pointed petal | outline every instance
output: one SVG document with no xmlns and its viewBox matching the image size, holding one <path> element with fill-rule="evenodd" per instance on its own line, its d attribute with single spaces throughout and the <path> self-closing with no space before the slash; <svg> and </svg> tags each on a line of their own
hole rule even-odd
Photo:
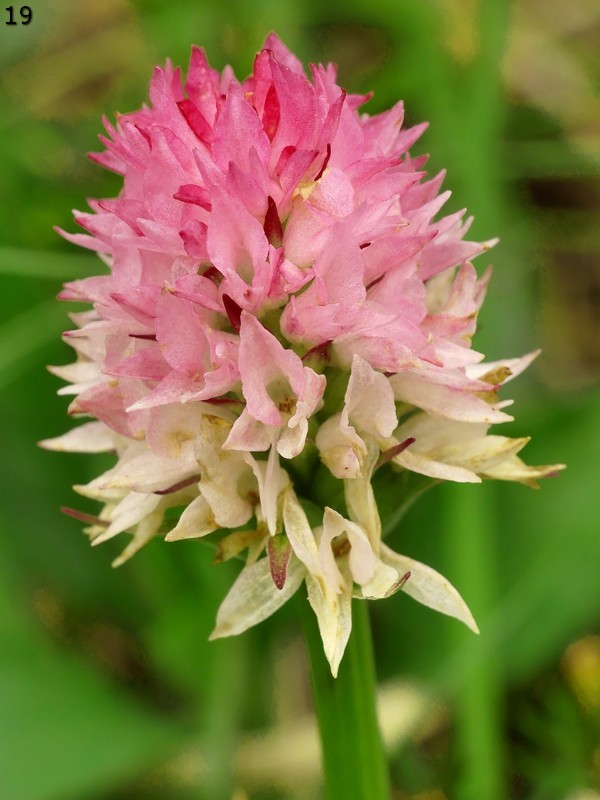
<svg viewBox="0 0 600 800">
<path fill-rule="evenodd" d="M 171 542 L 185 539 L 202 537 L 216 530 L 217 526 L 210 508 L 204 497 L 201 495 L 191 502 L 184 510 L 176 526 L 166 535 L 165 540 Z"/>
<path fill-rule="evenodd" d="M 540 354 L 542 350 L 535 350 L 521 357 L 512 359 L 505 359 L 492 362 L 484 362 L 467 367 L 466 372 L 468 377 L 478 379 L 487 380 L 487 376 L 493 375 L 497 370 L 505 368 L 509 369 L 509 375 L 505 377 L 502 383 L 508 382 L 523 372 Z"/>
<path fill-rule="evenodd" d="M 471 391 L 441 384 L 430 379 L 430 375 L 423 371 L 422 375 L 412 372 L 397 373 L 390 378 L 396 399 L 419 407 L 431 413 L 459 421 L 497 423 L 513 420 L 510 416 L 494 408 Z"/>
<path fill-rule="evenodd" d="M 326 588 L 325 595 L 318 581 L 307 573 L 306 580 L 309 602 L 316 616 L 325 654 L 330 666 L 333 677 L 337 677 L 339 666 L 351 632 L 351 596 L 349 592 L 343 592 L 339 595 Z"/>
<path fill-rule="evenodd" d="M 533 488 L 538 488 L 537 480 L 546 477 L 553 477 L 560 471 L 566 468 L 566 464 L 559 464 L 536 466 L 530 466 L 526 464 L 516 455 L 512 456 L 493 466 L 485 469 L 482 473 L 485 477 L 501 480 L 508 480 L 517 481 Z"/>
<path fill-rule="evenodd" d="M 192 443 L 188 442 L 183 446 L 181 455 L 178 459 L 158 456 L 146 447 L 132 446 L 125 455 L 121 457 L 117 465 L 92 483 L 97 485 L 102 489 L 126 489 L 138 492 L 154 492 L 167 489 L 193 476 L 198 473 L 198 466 L 193 454 Z"/>
<path fill-rule="evenodd" d="M 441 480 L 447 480 L 464 483 L 481 483 L 481 478 L 469 469 L 440 461 L 432 459 L 425 454 L 412 452 L 409 448 L 397 456 L 393 459 L 393 463 L 397 464 L 407 470 L 433 478 Z"/>
<path fill-rule="evenodd" d="M 259 623 L 270 616 L 296 592 L 303 580 L 305 568 L 293 555 L 288 566 L 286 583 L 280 591 L 273 582 L 268 558 L 264 558 L 243 569 L 222 603 L 217 614 L 216 626 L 210 636 L 211 640 L 228 636 L 236 635 Z"/>
<path fill-rule="evenodd" d="M 157 509 L 154 513 L 147 516 L 140 521 L 136 528 L 132 539 L 122 553 L 112 561 L 112 566 L 116 568 L 122 565 L 134 555 L 158 533 L 162 519 L 162 509 Z"/>
<path fill-rule="evenodd" d="M 94 539 L 93 544 L 95 546 L 104 542 L 142 522 L 144 518 L 151 517 L 153 513 L 162 502 L 162 498 L 156 495 L 134 492 L 128 492 L 122 500 L 112 510 L 110 516 L 110 525 Z"/>
<path fill-rule="evenodd" d="M 322 575 L 322 568 L 320 562 L 316 540 L 305 513 L 301 506 L 295 493 L 290 485 L 284 495 L 283 504 L 283 517 L 284 527 L 293 549 L 297 557 L 306 567 L 310 573 L 316 576 Z"/>
<path fill-rule="evenodd" d="M 419 602 L 439 612 L 455 618 L 462 622 L 474 632 L 479 633 L 477 625 L 466 604 L 457 591 L 443 576 L 432 568 L 411 558 L 396 553 L 382 543 L 381 548 L 382 561 L 395 568 L 400 576 L 410 571 L 410 577 L 402 587 L 402 591 L 409 595 Z"/>
<path fill-rule="evenodd" d="M 115 442 L 118 436 L 102 422 L 88 422 L 69 431 L 61 436 L 39 442 L 39 446 L 50 450 L 74 452 L 88 452 L 92 453 L 107 452 L 115 449 Z"/>
</svg>

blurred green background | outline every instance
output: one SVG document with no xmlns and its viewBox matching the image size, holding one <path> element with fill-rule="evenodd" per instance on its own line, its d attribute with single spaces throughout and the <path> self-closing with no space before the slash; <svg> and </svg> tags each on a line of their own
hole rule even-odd
<svg viewBox="0 0 600 800">
<path fill-rule="evenodd" d="M 319 768 L 305 656 L 293 603 L 264 625 L 232 641 L 206 642 L 216 610 L 236 571 L 231 565 L 211 566 L 211 551 L 200 542 L 154 543 L 116 572 L 109 565 L 122 543 L 91 549 L 77 522 L 60 515 L 59 505 L 73 505 L 72 484 L 86 482 L 101 470 L 101 459 L 40 452 L 35 441 L 67 430 L 66 399 L 55 396 L 60 384 L 43 367 L 71 361 L 71 351 L 59 341 L 69 308 L 53 300 L 63 281 L 97 271 L 94 257 L 63 242 L 51 229 L 54 224 L 74 231 L 70 208 L 85 208 L 85 198 L 115 196 L 120 180 L 87 161 L 84 152 L 99 149 L 100 113 L 133 110 L 145 99 L 153 65 L 168 57 L 185 67 L 192 41 L 204 46 L 215 68 L 229 63 L 244 77 L 265 35 L 273 28 L 304 61 L 337 61 L 341 84 L 355 93 L 373 88 L 372 114 L 404 97 L 409 123 L 429 119 L 430 128 L 413 152 L 431 152 L 430 172 L 447 166 L 452 210 L 465 206 L 475 215 L 475 238 L 502 237 L 491 256 L 496 269 L 475 345 L 491 358 L 519 355 L 541 344 L 545 351 L 534 367 L 510 387 L 517 421 L 501 432 L 534 435 L 525 455 L 529 463 L 568 462 L 568 471 L 535 492 L 518 485 L 437 487 L 414 507 L 391 538 L 394 548 L 432 564 L 455 583 L 475 613 L 483 633 L 477 638 L 400 594 L 373 607 L 383 719 L 397 800 L 592 800 L 600 797 L 600 419 L 598 378 L 600 363 L 600 6 L 596 0 L 435 0 L 326 3 L 306 0 L 240 2 L 90 0 L 31 2 L 32 23 L 7 27 L 7 11 L 0 8 L 0 305 L 0 366 L 2 454 L 0 461 L 0 798 L 8 800 L 222 800 L 312 800 L 319 797 Z"/>
</svg>

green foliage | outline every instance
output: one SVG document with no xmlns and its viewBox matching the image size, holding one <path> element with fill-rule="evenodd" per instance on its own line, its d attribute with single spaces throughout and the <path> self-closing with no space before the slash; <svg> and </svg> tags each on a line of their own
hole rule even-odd
<svg viewBox="0 0 600 800">
<path fill-rule="evenodd" d="M 0 794 L 5 797 L 17 797 L 28 800 L 87 796 L 128 779 L 152 767 L 157 760 L 161 761 L 186 739 L 187 730 L 178 721 L 156 713 L 134 700 L 80 658 L 59 650 L 55 645 L 41 638 L 38 631 L 24 625 L 17 635 L 0 637 L 3 655 L 0 665 L 0 701 L 2 708 L 0 727 Z"/>
</svg>

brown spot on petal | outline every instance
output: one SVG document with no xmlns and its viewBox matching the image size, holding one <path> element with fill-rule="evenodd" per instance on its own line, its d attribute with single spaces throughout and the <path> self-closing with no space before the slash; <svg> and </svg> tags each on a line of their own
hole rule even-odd
<svg viewBox="0 0 600 800">
<path fill-rule="evenodd" d="M 287 398 L 278 403 L 278 408 L 281 413 L 287 415 L 291 416 L 296 412 L 297 403 L 295 398 Z"/>
<path fill-rule="evenodd" d="M 349 554 L 351 547 L 350 542 L 345 534 L 333 540 L 332 545 L 332 550 L 336 558 L 342 557 Z"/>
<path fill-rule="evenodd" d="M 276 586 L 280 591 L 284 587 L 287 575 L 287 569 L 291 554 L 291 546 L 287 537 L 285 534 L 279 534 L 270 537 L 267 546 L 267 551 L 271 575 Z"/>
<path fill-rule="evenodd" d="M 512 374 L 512 372 L 508 366 L 498 366 L 485 374 L 479 379 L 493 386 L 497 386 L 507 380 Z"/>
</svg>

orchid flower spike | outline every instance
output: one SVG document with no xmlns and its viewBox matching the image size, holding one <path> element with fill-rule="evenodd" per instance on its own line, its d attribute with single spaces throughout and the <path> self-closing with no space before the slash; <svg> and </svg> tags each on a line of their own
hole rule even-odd
<svg viewBox="0 0 600 800">
<path fill-rule="evenodd" d="M 488 435 L 490 426 L 510 419 L 496 393 L 502 384 L 525 368 L 536 354 L 489 364 L 470 346 L 490 275 L 478 276 L 471 261 L 496 243 L 468 241 L 465 213 L 439 215 L 449 193 L 440 191 L 444 174 L 426 178 L 426 157 L 408 154 L 426 126 L 403 127 L 403 104 L 375 116 L 359 111 L 369 96 L 349 95 L 337 85 L 334 65 L 312 66 L 309 73 L 273 33 L 256 56 L 251 76 L 240 82 L 228 67 L 221 74 L 209 66 L 204 52 L 194 46 L 186 78 L 168 62 L 150 81 L 150 104 L 105 124 L 104 150 L 90 157 L 124 178 L 117 198 L 90 201 L 91 210 L 74 214 L 84 233 L 59 232 L 71 242 L 99 253 L 109 272 L 65 284 L 61 299 L 91 304 L 91 310 L 71 315 L 75 328 L 64 336 L 77 355 L 75 363 L 52 370 L 70 384 L 60 392 L 73 395 L 70 414 L 89 419 L 69 433 L 41 444 L 56 450 L 115 453 L 114 467 L 77 491 L 103 504 L 97 517 L 81 514 L 94 545 L 125 533 L 132 536 L 119 564 L 157 535 L 169 541 L 219 535 L 217 561 L 244 554 L 245 566 L 220 607 L 213 637 L 234 635 L 267 618 L 304 584 L 319 625 L 326 654 L 335 676 L 351 629 L 351 598 L 380 599 L 398 591 L 478 629 L 459 593 L 436 571 L 384 545 L 372 478 L 377 471 L 393 481 L 402 473 L 449 481 L 514 480 L 531 485 L 563 466 L 528 467 L 518 455 L 528 439 Z M 313 490 L 325 472 L 341 489 L 325 504 Z"/>
</svg>

